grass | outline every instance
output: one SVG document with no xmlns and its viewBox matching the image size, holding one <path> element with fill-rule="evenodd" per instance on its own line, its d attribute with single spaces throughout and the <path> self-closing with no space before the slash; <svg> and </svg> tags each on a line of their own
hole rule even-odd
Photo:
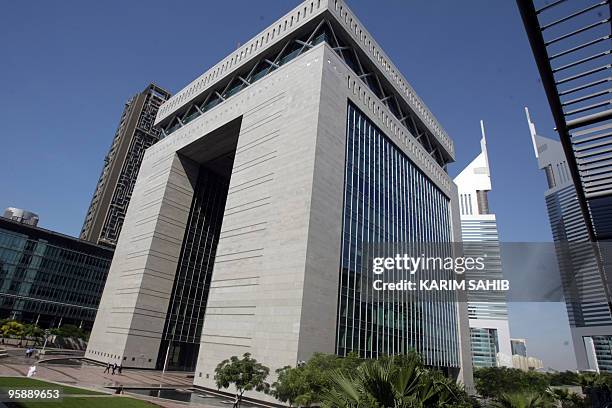
<svg viewBox="0 0 612 408">
<path fill-rule="evenodd" d="M 65 386 L 25 377 L 0 377 L 0 388 L 50 388 L 62 387 L 64 395 L 72 395 L 76 394 L 81 395 L 105 395 L 103 393 L 75 387 Z"/>
<path fill-rule="evenodd" d="M 158 406 L 149 402 L 127 397 L 113 397 L 112 395 L 80 388 L 61 385 L 30 378 L 22 377 L 0 377 L 0 388 L 9 388 L 30 389 L 35 388 L 50 389 L 61 387 L 63 390 L 64 397 L 62 401 L 29 401 L 10 403 L 12 407 L 27 408 L 110 408 L 153 408 Z"/>
<path fill-rule="evenodd" d="M 156 405 L 148 402 L 127 397 L 110 397 L 69 397 L 65 398 L 60 402 L 21 402 L 17 404 L 18 407 L 23 408 L 111 408 L 149 408 L 160 407 Z"/>
</svg>

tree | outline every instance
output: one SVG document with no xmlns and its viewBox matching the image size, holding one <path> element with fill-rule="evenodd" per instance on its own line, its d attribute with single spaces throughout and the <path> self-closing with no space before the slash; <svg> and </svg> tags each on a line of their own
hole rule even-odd
<svg viewBox="0 0 612 408">
<path fill-rule="evenodd" d="M 282 402 L 287 402 L 292 406 L 309 406 L 313 404 L 321 402 L 321 397 L 324 391 L 330 388 L 332 382 L 329 376 L 330 372 L 337 371 L 343 373 L 349 373 L 354 371 L 364 361 L 359 358 L 357 354 L 352 353 L 345 357 L 340 357 L 336 355 L 320 353 L 315 353 L 308 362 L 297 367 L 292 367 L 288 366 L 276 371 L 278 376 L 277 381 L 272 384 L 272 389 L 271 394 L 276 398 Z"/>
<path fill-rule="evenodd" d="M 368 407 L 464 407 L 470 406 L 468 397 L 465 391 L 456 386 L 453 381 L 439 373 L 424 368 L 419 357 L 415 352 L 401 357 L 387 357 L 377 361 L 373 360 L 363 363 L 352 375 L 336 371 L 330 377 L 332 385 L 323 395 L 323 407 L 341 407 L 345 408 Z"/>
<path fill-rule="evenodd" d="M 545 396 L 545 394 L 531 393 L 510 393 L 508 394 L 504 393 L 497 397 L 496 401 L 491 405 L 496 408 L 544 408 L 553 407 L 553 405 Z"/>
<path fill-rule="evenodd" d="M 585 402 L 585 406 L 606 406 L 606 404 L 612 404 L 612 374 L 606 373 L 602 373 L 598 374 L 594 373 L 581 373 L 578 378 L 578 382 L 582 389 L 582 393 L 586 395 Z"/>
<path fill-rule="evenodd" d="M 40 327 L 35 324 L 25 324 L 23 327 L 23 336 L 26 337 L 26 347 L 27 345 L 27 338 L 33 338 L 34 340 L 35 345 L 39 338 L 43 336 L 44 332 Z"/>
<path fill-rule="evenodd" d="M 5 336 L 6 337 L 18 337 L 21 339 L 23 336 L 23 331 L 24 327 L 23 324 L 13 320 L 4 323 L 0 329 L 2 332 L 3 340 Z"/>
<path fill-rule="evenodd" d="M 549 374 L 549 381 L 551 386 L 574 385 L 578 385 L 579 378 L 579 374 L 575 372 L 567 370 L 567 371 Z"/>
<path fill-rule="evenodd" d="M 549 396 L 554 400 L 559 402 L 561 408 L 579 408 L 588 407 L 585 403 L 585 399 L 579 395 L 567 389 L 562 388 L 549 389 Z"/>
<path fill-rule="evenodd" d="M 488 367 L 475 370 L 474 375 L 476 389 L 481 396 L 488 398 L 492 398 L 502 393 L 511 394 L 526 392 L 541 394 L 545 394 L 549 385 L 549 381 L 546 375 L 532 371 L 526 372 L 517 369 L 504 367 Z"/>
<path fill-rule="evenodd" d="M 312 398 L 310 393 L 311 389 L 310 385 L 306 379 L 303 367 L 298 367 L 294 368 L 290 366 L 286 366 L 276 371 L 277 375 L 277 380 L 272 385 L 271 395 L 280 401 L 289 403 L 289 407 L 293 407 L 295 403 L 299 406 L 306 406 L 310 405 Z"/>
<path fill-rule="evenodd" d="M 61 328 L 54 329 L 56 335 L 66 338 L 71 338 L 87 340 L 87 333 L 79 327 L 69 324 L 67 324 L 60 327 Z"/>
<path fill-rule="evenodd" d="M 232 356 L 229 360 L 225 360 L 218 364 L 215 370 L 215 381 L 218 389 L 224 388 L 225 389 L 229 388 L 232 383 L 236 387 L 236 393 L 237 407 L 241 407 L 240 406 L 244 392 L 254 390 L 267 393 L 269 390 L 269 384 L 265 382 L 270 369 L 251 357 L 250 353 L 244 353 L 242 360 L 236 356 Z"/>
</svg>

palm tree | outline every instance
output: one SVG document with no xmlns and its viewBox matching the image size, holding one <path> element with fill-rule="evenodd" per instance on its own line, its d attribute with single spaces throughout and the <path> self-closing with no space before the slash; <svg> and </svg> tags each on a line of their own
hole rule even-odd
<svg viewBox="0 0 612 408">
<path fill-rule="evenodd" d="M 369 407 L 427 407 L 452 406 L 462 400 L 463 395 L 458 395 L 458 389 L 451 380 L 438 373 L 427 370 L 422 365 L 419 357 L 415 353 L 405 356 L 365 362 L 356 371 L 353 375 L 346 375 L 338 371 L 334 372 L 331 377 L 332 387 L 324 394 L 322 399 L 323 407 L 341 407 L 346 408 Z"/>
<path fill-rule="evenodd" d="M 544 395 L 532 393 L 512 393 L 500 395 L 492 405 L 495 408 L 543 408 L 552 407 L 553 405 L 550 401 L 546 399 Z"/>
<path fill-rule="evenodd" d="M 583 397 L 565 388 L 554 388 L 548 390 L 547 393 L 549 397 L 558 402 L 561 408 L 569 408 L 582 407 L 586 406 L 585 401 Z"/>
</svg>

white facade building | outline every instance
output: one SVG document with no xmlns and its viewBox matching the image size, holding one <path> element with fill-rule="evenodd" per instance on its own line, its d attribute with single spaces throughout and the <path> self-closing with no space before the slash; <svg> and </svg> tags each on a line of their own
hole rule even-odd
<svg viewBox="0 0 612 408">
<path fill-rule="evenodd" d="M 589 240 L 587 229 L 576 195 L 575 187 L 571 177 L 564 152 L 560 141 L 538 135 L 527 108 L 525 108 L 531 137 L 539 168 L 545 171 L 548 187 L 544 193 L 554 242 L 556 243 L 557 255 L 566 302 L 566 306 L 577 364 L 579 370 L 600 371 L 612 372 L 612 318 L 609 305 L 606 301 L 604 285 L 597 264 L 595 251 Z"/>
<path fill-rule="evenodd" d="M 376 300 L 367 289 L 356 285 L 367 269 L 360 254 L 366 243 L 396 241 L 423 242 L 460 240 L 460 229 L 456 187 L 444 169 L 454 156 L 452 141 L 416 93 L 348 7 L 341 0 L 311 0 L 299 5 L 170 98 L 160 109 L 156 120 L 166 137 L 146 151 L 124 223 L 85 357 L 101 361 L 121 361 L 125 367 L 160 368 L 195 370 L 195 385 L 215 389 L 214 369 L 221 360 L 248 353 L 273 370 L 308 359 L 315 351 L 345 355 L 353 350 L 365 358 L 417 349 L 428 363 L 472 386 L 466 304 L 457 301 L 433 302 L 425 309 L 402 294 L 389 303 Z"/>
<path fill-rule="evenodd" d="M 461 218 L 462 238 L 466 255 L 472 252 L 474 256 L 486 256 L 484 271 L 470 271 L 471 279 L 503 279 L 499 242 L 496 218 L 489 208 L 487 194 L 492 189 L 484 124 L 481 120 L 481 152 L 454 180 L 458 188 Z M 472 359 L 475 367 L 507 366 L 512 368 L 512 357 L 506 298 L 502 292 L 468 292 L 469 323 L 471 337 Z"/>
</svg>

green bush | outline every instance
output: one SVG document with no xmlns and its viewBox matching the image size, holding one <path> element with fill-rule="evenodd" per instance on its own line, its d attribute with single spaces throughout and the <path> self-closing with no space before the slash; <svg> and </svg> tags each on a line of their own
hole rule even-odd
<svg viewBox="0 0 612 408">
<path fill-rule="evenodd" d="M 292 406 L 309 406 L 313 404 L 321 402 L 321 396 L 323 392 L 331 387 L 332 382 L 329 377 L 329 373 L 334 372 L 349 373 L 354 371 L 362 362 L 355 353 L 343 358 L 335 355 L 320 353 L 315 353 L 309 361 L 297 367 L 293 367 L 287 366 L 276 371 L 278 377 L 277 381 L 272 384 L 271 394 L 280 401 L 289 403 Z"/>
<path fill-rule="evenodd" d="M 367 407 L 408 406 L 413 403 L 423 407 L 445 406 L 450 407 L 471 407 L 472 403 L 464 389 L 455 382 L 437 371 L 425 368 L 419 355 L 413 352 L 403 355 L 381 357 L 379 360 L 364 360 L 353 354 L 343 358 L 335 355 L 317 353 L 307 362 L 297 367 L 287 367 L 277 370 L 278 380 L 272 384 L 271 394 L 279 400 L 293 406 L 307 407 L 316 404 L 331 407 L 347 407 L 360 406 Z"/>
<path fill-rule="evenodd" d="M 478 394 L 486 398 L 490 398 L 498 396 L 503 393 L 507 394 L 526 393 L 545 394 L 549 386 L 549 380 L 546 374 L 531 371 L 527 372 L 512 368 L 500 367 L 487 367 L 474 370 L 474 376 L 475 386 Z"/>
<path fill-rule="evenodd" d="M 51 329 L 51 333 L 58 336 L 68 338 L 74 338 L 78 339 L 87 340 L 88 336 L 88 333 L 82 329 L 74 325 L 66 324 L 59 328 Z"/>
</svg>

